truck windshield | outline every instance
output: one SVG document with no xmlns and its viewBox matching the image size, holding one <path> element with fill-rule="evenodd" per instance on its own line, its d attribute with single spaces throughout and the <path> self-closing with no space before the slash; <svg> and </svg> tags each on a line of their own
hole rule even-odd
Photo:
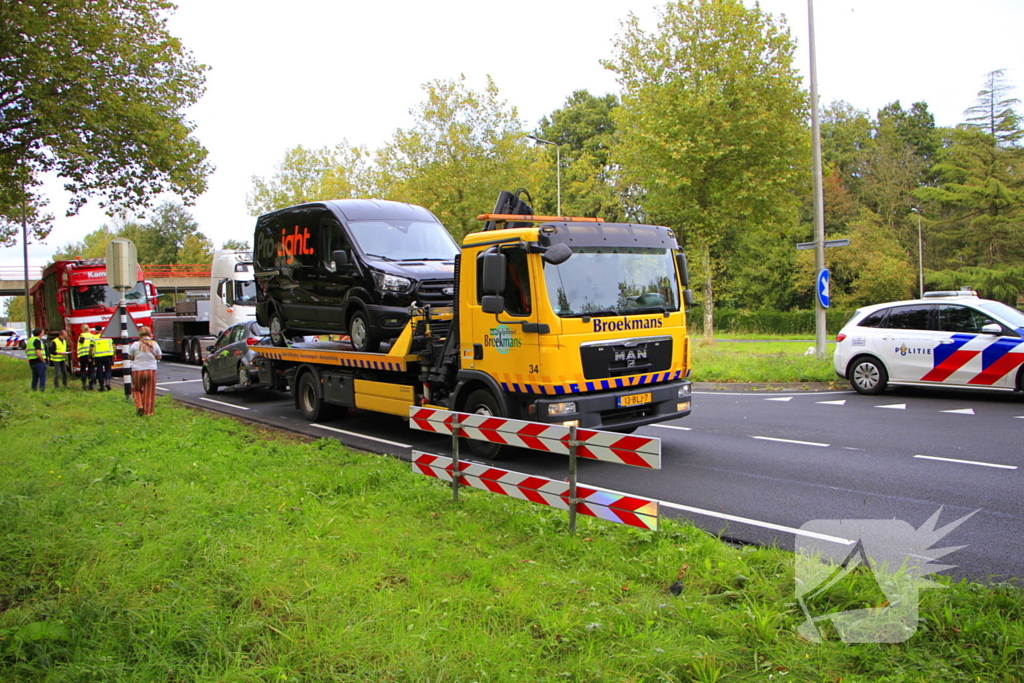
<svg viewBox="0 0 1024 683">
<path fill-rule="evenodd" d="M 453 260 L 459 251 L 458 246 L 442 224 L 434 222 L 406 221 L 355 221 L 348 223 L 354 238 L 363 252 L 369 255 L 380 255 L 396 261 L 409 260 Z"/>
<path fill-rule="evenodd" d="M 561 317 L 628 315 L 649 312 L 679 311 L 679 290 L 672 252 L 665 248 L 619 247 L 574 247 L 571 258 L 557 266 L 545 263 L 544 274 L 548 296 L 553 310 Z"/>
<path fill-rule="evenodd" d="M 234 303 L 237 305 L 256 305 L 256 289 L 254 280 L 246 281 L 235 281 Z"/>
<path fill-rule="evenodd" d="M 72 308 L 77 309 L 83 309 L 101 307 L 114 307 L 120 304 L 122 294 L 108 285 L 87 285 L 85 286 L 75 286 L 71 288 L 72 300 Z M 143 282 L 137 282 L 133 289 L 125 292 L 125 298 L 128 304 L 145 303 L 146 295 Z"/>
</svg>

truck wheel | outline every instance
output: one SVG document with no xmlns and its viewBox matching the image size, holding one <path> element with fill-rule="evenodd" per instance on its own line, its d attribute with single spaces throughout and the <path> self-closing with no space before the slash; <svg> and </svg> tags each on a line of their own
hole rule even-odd
<svg viewBox="0 0 1024 683">
<path fill-rule="evenodd" d="M 189 365 L 193 364 L 191 339 L 190 337 L 186 337 L 181 340 L 181 358 L 182 362 Z"/>
<path fill-rule="evenodd" d="M 239 363 L 238 368 L 238 385 L 243 388 L 247 389 L 253 387 L 253 382 L 251 376 L 243 363 Z"/>
<path fill-rule="evenodd" d="M 365 312 L 361 310 L 356 310 L 349 319 L 348 328 L 350 339 L 354 349 L 360 352 L 375 352 L 379 350 L 380 340 L 376 338 L 371 334 L 367 316 Z"/>
<path fill-rule="evenodd" d="M 271 341 L 274 346 L 281 347 L 287 346 L 286 329 L 283 318 L 276 310 L 270 315 L 269 326 Z"/>
<path fill-rule="evenodd" d="M 855 360 L 851 365 L 847 373 L 853 387 L 858 393 L 870 395 L 880 394 L 886 389 L 888 377 L 885 369 L 881 362 L 871 356 L 864 356 Z"/>
<path fill-rule="evenodd" d="M 200 339 L 196 338 L 192 339 L 191 353 L 194 365 L 202 365 L 202 345 Z"/>
<path fill-rule="evenodd" d="M 205 393 L 211 395 L 216 394 L 219 389 L 219 385 L 214 382 L 210 376 L 208 370 L 204 368 L 202 371 L 202 382 Z"/>
<path fill-rule="evenodd" d="M 502 417 L 498 402 L 488 389 L 477 389 L 470 394 L 461 412 L 497 417 Z M 508 455 L 508 449 L 503 449 L 500 444 L 477 440 L 463 438 L 461 442 L 463 446 L 468 446 L 471 452 L 478 457 L 490 460 L 500 460 Z"/>
<path fill-rule="evenodd" d="M 305 372 L 299 380 L 296 389 L 299 408 L 304 418 L 311 423 L 330 419 L 334 415 L 333 405 L 328 404 L 318 395 L 315 376 L 312 372 Z"/>
</svg>

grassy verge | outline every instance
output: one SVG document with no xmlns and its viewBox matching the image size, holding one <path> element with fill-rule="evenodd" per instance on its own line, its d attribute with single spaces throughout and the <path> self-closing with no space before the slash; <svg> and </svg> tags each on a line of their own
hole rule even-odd
<svg viewBox="0 0 1024 683">
<path fill-rule="evenodd" d="M 660 532 L 644 532 L 582 517 L 577 537 L 567 537 L 565 513 L 491 494 L 465 489 L 455 505 L 447 488 L 392 459 L 349 451 L 332 440 L 307 441 L 178 406 L 160 397 L 155 419 L 140 419 L 118 392 L 30 394 L 25 363 L 0 360 L 0 682 L 60 682 L 451 682 L 559 681 L 626 683 L 737 681 L 1023 681 L 1024 604 L 1017 590 L 961 583 L 923 593 L 919 631 L 902 645 L 806 643 L 795 632 L 803 617 L 794 605 L 793 557 L 779 549 L 732 548 L 689 526 L 664 521 Z M 839 585 L 831 598 L 836 609 L 860 607 L 874 599 L 869 581 Z M 683 586 L 679 596 L 666 590 L 676 580 Z"/>
<path fill-rule="evenodd" d="M 826 359 L 819 359 L 813 355 L 805 355 L 809 348 L 815 346 L 813 341 L 778 338 L 774 342 L 762 337 L 731 335 L 729 341 L 705 341 L 698 337 L 693 338 L 692 355 L 693 369 L 691 379 L 700 382 L 749 382 L 772 383 L 809 382 L 836 382 L 843 381 L 835 374 L 832 364 L 832 356 L 835 346 L 834 341 L 827 344 Z"/>
</svg>

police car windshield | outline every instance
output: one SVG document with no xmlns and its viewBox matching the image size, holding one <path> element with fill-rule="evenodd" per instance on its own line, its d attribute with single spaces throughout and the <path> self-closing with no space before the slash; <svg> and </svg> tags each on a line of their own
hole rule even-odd
<svg viewBox="0 0 1024 683">
<path fill-rule="evenodd" d="M 1024 328 L 1024 313 L 1017 309 L 1000 302 L 989 301 L 976 304 L 978 307 L 1005 321 L 1014 327 L 1019 328 Z"/>
<path fill-rule="evenodd" d="M 365 254 L 398 261 L 423 259 L 438 260 L 453 260 L 459 251 L 458 246 L 442 224 L 434 222 L 408 221 L 375 221 L 355 221 L 348 223 L 354 238 Z"/>
<path fill-rule="evenodd" d="M 558 265 L 545 263 L 544 272 L 549 300 L 554 311 L 561 317 L 629 315 L 679 310 L 679 289 L 672 253 L 664 248 L 626 247 L 572 247 L 573 253 L 569 259 Z"/>
<path fill-rule="evenodd" d="M 121 300 L 121 293 L 107 285 L 72 286 L 72 308 L 81 309 L 101 307 L 113 307 L 119 305 Z M 133 288 L 125 293 L 126 303 L 135 304 L 147 301 L 143 283 L 138 282 Z"/>
</svg>

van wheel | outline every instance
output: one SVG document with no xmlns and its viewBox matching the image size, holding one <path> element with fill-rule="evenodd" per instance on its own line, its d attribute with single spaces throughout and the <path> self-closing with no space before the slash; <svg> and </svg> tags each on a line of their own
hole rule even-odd
<svg viewBox="0 0 1024 683">
<path fill-rule="evenodd" d="M 285 324 L 279 312 L 275 311 L 270 315 L 269 326 L 271 341 L 274 346 L 281 347 L 287 346 L 286 331 Z"/>
<path fill-rule="evenodd" d="M 477 389 L 470 394 L 461 412 L 497 417 L 502 417 L 498 402 L 488 389 Z M 508 455 L 508 449 L 503 449 L 500 444 L 463 438 L 460 442 L 469 448 L 472 453 L 478 457 L 490 460 L 500 460 Z"/>
<path fill-rule="evenodd" d="M 331 419 L 334 415 L 334 406 L 327 403 L 318 395 L 315 376 L 312 372 L 305 372 L 299 380 L 296 389 L 299 408 L 304 418 L 310 422 L 317 422 Z"/>
<path fill-rule="evenodd" d="M 855 360 L 848 372 L 851 384 L 858 393 L 869 395 L 876 395 L 881 393 L 886 389 L 888 377 L 885 369 L 881 362 L 871 356 L 864 356 Z"/>
<path fill-rule="evenodd" d="M 218 393 L 219 385 L 214 382 L 210 376 L 208 370 L 204 368 L 202 371 L 202 382 L 205 393 L 210 395 Z"/>
<path fill-rule="evenodd" d="M 367 314 L 361 310 L 356 310 L 352 315 L 349 321 L 348 328 L 350 338 L 354 349 L 360 352 L 375 352 L 379 350 L 380 340 L 376 338 L 371 334 Z"/>
</svg>

